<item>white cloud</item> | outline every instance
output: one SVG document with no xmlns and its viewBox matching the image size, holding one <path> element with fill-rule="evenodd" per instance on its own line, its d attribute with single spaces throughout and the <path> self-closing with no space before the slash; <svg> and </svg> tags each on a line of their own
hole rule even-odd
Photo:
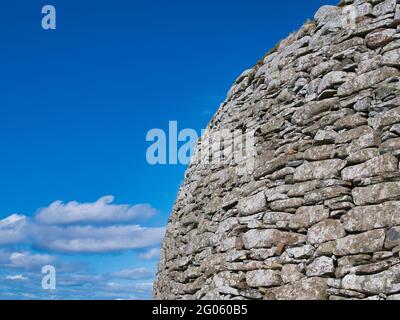
<svg viewBox="0 0 400 320">
<path fill-rule="evenodd" d="M 139 255 L 139 259 L 140 258 L 144 260 L 149 260 L 158 259 L 160 256 L 160 249 L 158 248 L 153 248 Z"/>
<path fill-rule="evenodd" d="M 85 223 L 92 224 L 105 224 L 124 223 L 142 219 L 147 219 L 155 215 L 157 211 L 148 204 L 140 204 L 131 206 L 126 204 L 120 205 L 113 204 L 114 200 L 114 196 L 105 196 L 92 203 L 80 203 L 76 201 L 65 203 L 61 201 L 56 201 L 49 206 L 38 211 L 36 218 L 40 223 L 52 225 L 81 224 Z"/>
<path fill-rule="evenodd" d="M 6 276 L 6 280 L 15 281 L 24 281 L 28 279 L 29 278 L 23 277 L 25 276 L 18 274 L 20 275 L 10 275 Z"/>
<path fill-rule="evenodd" d="M 131 280 L 135 280 L 148 279 L 152 277 L 154 277 L 154 272 L 153 272 L 146 268 L 137 268 L 133 269 L 126 269 L 116 272 L 110 274 L 110 278 L 117 278 Z"/>
<path fill-rule="evenodd" d="M 66 203 L 56 201 L 48 207 L 40 209 L 36 215 L 31 219 L 25 216 L 14 214 L 0 221 L 0 244 L 29 244 L 35 248 L 42 249 L 52 252 L 73 253 L 104 253 L 147 248 L 159 245 L 163 239 L 165 228 L 144 227 L 128 222 L 141 218 L 148 218 L 157 212 L 149 205 L 113 205 L 114 196 L 105 196 L 93 203 L 79 203 L 75 201 Z M 156 253 L 148 253 L 151 255 Z M 2 257 L 0 254 L 0 262 Z"/>
<path fill-rule="evenodd" d="M 10 254 L 8 261 L 5 266 L 12 268 L 27 269 L 40 268 L 45 265 L 49 264 L 53 264 L 56 260 L 56 258 L 52 256 L 45 254 L 34 254 L 30 252 L 14 252 Z"/>
<path fill-rule="evenodd" d="M 13 214 L 2 220 L 0 220 L 0 244 L 10 244 L 19 243 L 25 240 L 26 236 L 27 229 L 28 223 L 28 218 L 23 215 Z"/>
<path fill-rule="evenodd" d="M 86 226 L 73 226 L 69 227 L 47 226 L 38 225 L 32 228 L 32 234 L 33 244 L 40 249 L 45 249 L 50 251 L 72 253 L 102 253 L 145 248 L 157 245 L 163 240 L 165 228 L 147 228 L 136 225 L 122 225 L 102 227 Z"/>
</svg>

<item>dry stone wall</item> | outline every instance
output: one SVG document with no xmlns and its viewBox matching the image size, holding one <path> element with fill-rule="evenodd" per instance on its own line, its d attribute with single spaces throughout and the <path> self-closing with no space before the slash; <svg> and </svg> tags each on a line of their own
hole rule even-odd
<svg viewBox="0 0 400 320">
<path fill-rule="evenodd" d="M 245 163 L 220 163 L 206 164 L 201 161 L 192 161 L 171 215 L 162 249 L 157 279 L 154 286 L 154 297 L 160 299 L 400 299 L 400 179 L 399 168 L 400 144 L 400 2 L 393 0 L 343 0 L 339 6 L 324 6 L 316 13 L 314 21 L 306 23 L 300 30 L 281 42 L 275 50 L 239 77 L 207 128 L 209 132 L 224 130 L 255 130 L 255 170 L 246 171 Z M 348 12 L 354 15 L 354 24 L 348 23 Z"/>
</svg>

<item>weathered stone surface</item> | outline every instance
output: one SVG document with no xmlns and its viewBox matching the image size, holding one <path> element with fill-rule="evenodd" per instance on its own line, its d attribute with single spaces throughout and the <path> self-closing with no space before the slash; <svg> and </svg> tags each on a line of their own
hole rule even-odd
<svg viewBox="0 0 400 320">
<path fill-rule="evenodd" d="M 326 160 L 314 162 L 305 163 L 296 170 L 294 174 L 294 181 L 298 182 L 303 181 L 319 179 L 327 179 L 339 176 L 340 171 L 345 167 L 346 163 L 345 161 L 338 159 L 333 159 L 331 160 Z"/>
<path fill-rule="evenodd" d="M 306 242 L 306 236 L 300 234 L 281 231 L 273 229 L 269 229 L 267 230 L 251 230 L 247 232 L 243 235 L 243 241 L 245 249 L 260 248 L 266 248 L 271 247 L 277 245 L 281 243 L 288 244 L 298 244 Z"/>
<path fill-rule="evenodd" d="M 318 88 L 318 93 L 320 93 L 327 89 L 329 89 L 341 84 L 345 83 L 349 77 L 349 74 L 345 72 L 339 71 L 332 71 L 323 77 Z"/>
<path fill-rule="evenodd" d="M 267 300 L 325 300 L 327 296 L 327 281 L 326 279 L 314 277 L 315 278 L 308 278 L 286 285 L 276 288 L 269 289 L 266 293 L 265 298 Z"/>
<path fill-rule="evenodd" d="M 336 244 L 333 253 L 338 256 L 343 256 L 353 254 L 367 253 L 371 253 L 382 250 L 384 244 L 385 238 L 385 232 L 382 228 L 378 230 L 370 231 L 363 233 L 355 235 L 350 235 L 346 237 L 336 240 Z"/>
<path fill-rule="evenodd" d="M 396 5 L 396 0 L 386 0 L 376 5 L 373 9 L 372 14 L 377 17 L 382 16 L 389 13 L 393 13 L 395 11 Z"/>
<path fill-rule="evenodd" d="M 323 6 L 318 10 L 314 16 L 314 18 L 318 25 L 320 26 L 324 25 L 330 21 L 336 20 L 339 18 L 340 14 L 340 8 L 333 6 L 332 6 L 327 5 Z"/>
<path fill-rule="evenodd" d="M 368 34 L 365 39 L 366 41 L 367 46 L 374 49 L 385 45 L 391 42 L 392 39 L 396 32 L 395 29 L 378 29 Z M 388 64 L 384 62 L 385 65 L 394 66 L 396 65 L 394 65 Z M 385 57 L 384 55 L 384 59 L 385 61 Z"/>
<path fill-rule="evenodd" d="M 375 129 L 376 130 L 378 130 L 386 126 L 394 124 L 400 122 L 400 107 L 394 109 L 380 113 L 375 117 L 369 119 L 369 125 Z"/>
<path fill-rule="evenodd" d="M 392 76 L 400 75 L 397 69 L 389 67 L 382 67 L 382 68 L 362 74 L 348 81 L 341 86 L 338 90 L 338 96 L 348 96 L 354 93 L 356 93 L 371 86 L 379 83 Z"/>
<path fill-rule="evenodd" d="M 343 288 L 351 290 L 355 290 L 361 292 L 369 294 L 388 294 L 395 293 L 400 290 L 400 265 L 396 265 L 388 270 L 377 274 L 371 275 L 348 275 L 343 278 L 342 283 Z"/>
<path fill-rule="evenodd" d="M 312 257 L 315 251 L 314 247 L 310 245 L 307 245 L 299 247 L 294 247 L 286 249 L 287 254 L 291 257 L 295 259 L 303 259 Z"/>
<path fill-rule="evenodd" d="M 368 149 L 363 149 L 350 154 L 346 160 L 349 165 L 362 163 L 379 156 L 379 149 L 375 148 L 366 148 Z"/>
<path fill-rule="evenodd" d="M 346 214 L 342 218 L 342 222 L 345 229 L 350 232 L 358 232 L 367 231 L 380 228 L 391 227 L 400 224 L 400 202 L 395 201 L 393 202 L 388 202 L 378 205 L 367 206 L 361 207 L 357 207 L 352 209 Z"/>
<path fill-rule="evenodd" d="M 330 110 L 337 106 L 338 102 L 337 98 L 331 98 L 333 99 L 328 99 L 320 101 L 311 102 L 305 106 L 304 106 L 300 108 L 294 113 L 292 117 L 292 121 L 294 124 L 301 125 L 305 124 L 309 122 L 311 118 L 317 115 Z"/>
<path fill-rule="evenodd" d="M 281 285 L 282 281 L 279 271 L 269 270 L 253 270 L 255 271 L 250 271 L 246 273 L 246 283 L 251 287 L 269 287 Z"/>
<path fill-rule="evenodd" d="M 261 212 L 266 209 L 266 199 L 263 191 L 259 193 L 250 197 L 242 199 L 239 200 L 238 207 L 238 211 L 240 215 L 244 216 L 251 215 L 256 213 Z"/>
<path fill-rule="evenodd" d="M 282 267 L 281 272 L 281 277 L 282 281 L 284 284 L 297 282 L 298 281 L 305 277 L 305 275 L 299 271 L 299 266 L 295 264 L 287 264 Z"/>
<path fill-rule="evenodd" d="M 309 265 L 307 267 L 306 275 L 310 277 L 319 276 L 329 276 L 334 274 L 335 266 L 332 258 L 328 258 L 328 257 L 323 256 L 317 258 Z"/>
<path fill-rule="evenodd" d="M 157 278 L 154 284 L 154 298 L 159 299 L 367 299 L 398 299 L 400 275 L 400 174 L 398 160 L 400 156 L 400 4 L 397 0 L 342 0 L 340 6 L 328 6 L 320 9 L 313 20 L 285 39 L 270 53 L 238 77 L 209 124 L 203 138 L 211 145 L 199 140 L 169 220 L 161 252 Z M 345 12 L 354 7 L 356 19 L 351 25 Z"/>
<path fill-rule="evenodd" d="M 393 67 L 400 67 L 400 49 L 396 49 L 396 50 L 389 51 L 384 54 L 382 59 L 382 63 L 385 65 Z"/>
<path fill-rule="evenodd" d="M 398 170 L 398 162 L 397 158 L 389 154 L 384 155 L 376 157 L 362 164 L 357 165 L 345 168 L 342 172 L 342 179 L 350 181 L 353 180 L 358 181 L 364 178 L 386 173 L 390 172 L 394 172 Z"/>
<path fill-rule="evenodd" d="M 398 199 L 400 196 L 400 182 L 387 182 L 385 183 L 377 184 L 365 187 L 354 188 L 352 192 L 355 204 L 361 206 L 369 204 L 377 204 L 381 203 L 385 201 L 394 200 Z"/>
<path fill-rule="evenodd" d="M 373 130 L 368 126 L 360 126 L 362 127 L 355 128 L 341 133 L 336 137 L 335 142 L 337 144 L 342 144 L 350 142 L 368 134 L 372 132 Z"/>
<path fill-rule="evenodd" d="M 318 244 L 332 240 L 344 237 L 345 235 L 345 231 L 339 220 L 327 219 L 313 226 L 308 230 L 307 237 L 307 241 L 312 244 Z"/>
<path fill-rule="evenodd" d="M 335 147 L 334 145 L 321 145 L 323 146 L 319 146 L 308 149 L 304 154 L 304 158 L 309 161 L 326 160 L 331 158 Z"/>
<path fill-rule="evenodd" d="M 325 219 L 329 218 L 329 210 L 325 209 L 324 206 L 311 206 L 309 207 L 302 207 L 296 210 L 296 214 L 291 216 L 289 227 L 293 229 L 307 228 Z"/>
</svg>

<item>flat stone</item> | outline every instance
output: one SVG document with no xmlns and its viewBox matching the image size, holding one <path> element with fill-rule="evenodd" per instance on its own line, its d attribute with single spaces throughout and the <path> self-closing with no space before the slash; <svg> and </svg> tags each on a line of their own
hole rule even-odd
<svg viewBox="0 0 400 320">
<path fill-rule="evenodd" d="M 352 193 L 355 205 L 361 206 L 371 204 L 378 204 L 387 201 L 398 200 L 400 196 L 400 182 L 385 182 L 383 183 L 377 184 L 365 187 L 358 187 L 353 189 Z"/>
<path fill-rule="evenodd" d="M 380 148 L 381 152 L 392 152 L 398 150 L 400 150 L 400 138 L 393 138 L 395 139 L 390 139 L 384 142 L 380 145 Z"/>
<path fill-rule="evenodd" d="M 384 54 L 382 60 L 382 64 L 386 65 L 387 66 L 398 68 L 400 67 L 400 49 L 395 49 L 397 50 L 392 50 L 385 53 Z"/>
<path fill-rule="evenodd" d="M 288 196 L 293 197 L 298 197 L 303 196 L 308 192 L 316 189 L 321 185 L 321 181 L 319 180 L 316 180 L 312 181 L 308 181 L 294 184 L 289 190 L 288 192 Z"/>
<path fill-rule="evenodd" d="M 372 275 L 353 275 L 351 274 L 344 277 L 342 281 L 342 286 L 344 289 L 353 290 L 364 293 L 369 294 L 389 294 L 398 292 L 400 289 L 399 278 L 400 280 L 400 265 L 395 265 L 389 269 L 380 273 Z"/>
<path fill-rule="evenodd" d="M 314 247 L 310 245 L 303 245 L 305 246 L 288 248 L 287 247 L 286 252 L 291 258 L 298 259 L 303 259 L 312 257 L 315 251 Z"/>
<path fill-rule="evenodd" d="M 377 70 L 371 71 L 353 78 L 345 83 L 339 87 L 338 92 L 338 96 L 348 96 L 355 93 L 374 85 L 379 83 L 390 77 L 398 75 L 400 73 L 397 69 L 385 66 Z"/>
<path fill-rule="evenodd" d="M 265 295 L 265 300 L 326 300 L 327 296 L 327 280 L 323 278 L 313 277 L 315 278 L 304 278 L 296 282 L 279 287 L 275 288 L 268 289 Z"/>
<path fill-rule="evenodd" d="M 394 29 L 378 29 L 368 34 L 365 38 L 367 46 L 373 49 L 374 49 L 385 46 L 387 44 L 392 40 L 394 35 L 396 34 L 396 30 Z M 394 65 L 383 63 L 386 65 L 390 66 L 394 66 Z"/>
<path fill-rule="evenodd" d="M 279 222 L 289 222 L 291 219 L 293 215 L 289 213 L 283 212 L 266 212 L 263 217 L 263 223 L 266 224 L 275 224 Z"/>
<path fill-rule="evenodd" d="M 245 249 L 260 248 L 269 248 L 277 245 L 282 243 L 287 244 L 292 244 L 292 245 L 304 243 L 306 240 L 306 236 L 301 234 L 287 232 L 281 231 L 274 229 L 269 229 L 265 230 L 251 230 L 247 232 L 243 236 L 243 241 Z"/>
<path fill-rule="evenodd" d="M 361 179 L 386 173 L 398 171 L 398 162 L 397 158 L 389 154 L 384 154 L 386 155 L 376 157 L 364 163 L 357 165 L 345 168 L 342 172 L 342 179 L 349 181 L 360 181 Z"/>
<path fill-rule="evenodd" d="M 381 229 L 377 230 L 370 231 L 355 235 L 350 235 L 344 238 L 336 240 L 336 246 L 335 244 L 334 254 L 338 256 L 353 255 L 363 253 L 372 253 L 376 251 L 382 251 L 385 239 L 385 231 Z"/>
<path fill-rule="evenodd" d="M 348 164 L 358 164 L 362 163 L 379 156 L 379 149 L 377 148 L 366 148 L 368 149 L 364 149 L 356 151 L 350 154 L 346 160 L 347 160 Z"/>
<path fill-rule="evenodd" d="M 317 23 L 320 26 L 324 25 L 330 21 L 335 20 L 339 18 L 341 11 L 339 10 L 341 9 L 336 6 L 324 5 L 325 6 L 321 6 L 315 14 L 314 19 Z"/>
<path fill-rule="evenodd" d="M 335 142 L 337 144 L 341 144 L 348 143 L 372 132 L 374 130 L 368 126 L 362 126 L 357 128 L 356 128 L 342 132 L 336 137 Z"/>
<path fill-rule="evenodd" d="M 368 120 L 359 114 L 357 113 L 358 114 L 349 115 L 342 118 L 338 120 L 334 123 L 334 129 L 340 131 L 338 130 L 347 129 L 351 129 L 362 126 L 368 124 Z"/>
<path fill-rule="evenodd" d="M 271 270 L 256 270 L 252 271 L 248 271 L 246 274 L 246 282 L 248 286 L 257 288 L 258 287 L 266 287 L 277 286 L 281 284 L 282 282 L 281 276 L 279 271 Z"/>
<path fill-rule="evenodd" d="M 258 194 L 243 199 L 239 199 L 238 205 L 237 206 L 239 215 L 244 216 L 246 216 L 261 212 L 265 210 L 266 208 L 266 200 L 264 192 L 259 192 Z"/>
<path fill-rule="evenodd" d="M 263 134 L 269 134 L 277 131 L 284 125 L 285 121 L 283 118 L 274 118 L 266 124 L 262 126 L 261 130 Z"/>
<path fill-rule="evenodd" d="M 342 216 L 341 220 L 345 229 L 350 232 L 358 232 L 367 231 L 380 228 L 385 228 L 394 226 L 400 224 L 400 202 L 388 202 L 378 205 L 366 206 L 360 207 L 356 207 L 352 209 L 346 214 Z"/>
<path fill-rule="evenodd" d="M 382 129 L 383 127 L 398 123 L 400 122 L 400 107 L 394 109 L 380 113 L 375 117 L 369 119 L 369 125 L 375 129 L 376 130 Z"/>
<path fill-rule="evenodd" d="M 313 226 L 308 230 L 307 237 L 307 241 L 312 244 L 318 244 L 341 238 L 345 236 L 345 231 L 339 220 L 327 219 Z"/>
<path fill-rule="evenodd" d="M 345 195 L 347 195 L 351 193 L 349 188 L 338 185 L 334 186 L 332 186 L 325 188 L 324 188 L 309 192 L 304 196 L 305 204 L 314 204 L 319 202 L 325 200 L 325 201 L 330 199 L 339 197 Z"/>
<path fill-rule="evenodd" d="M 350 75 L 346 72 L 340 71 L 331 71 L 323 77 L 318 88 L 318 92 L 319 94 L 328 89 L 333 88 L 338 85 L 345 83 L 348 79 Z"/>
<path fill-rule="evenodd" d="M 327 99 L 320 101 L 314 101 L 310 102 L 304 106 L 299 108 L 292 116 L 292 123 L 299 125 L 304 125 L 310 121 L 313 117 L 319 114 L 332 109 L 338 105 L 338 98 L 330 98 L 332 99 Z"/>
<path fill-rule="evenodd" d="M 323 256 L 315 259 L 311 264 L 307 266 L 306 273 L 307 277 L 322 276 L 330 276 L 334 274 L 335 268 L 334 264 L 333 259 L 328 257 Z"/>
<path fill-rule="evenodd" d="M 326 179 L 333 178 L 339 176 L 340 171 L 345 167 L 346 163 L 344 160 L 336 159 L 329 160 L 325 160 L 314 162 L 308 162 L 296 169 L 293 179 L 297 182 L 320 179 Z"/>
<path fill-rule="evenodd" d="M 305 160 L 311 161 L 324 160 L 329 159 L 332 157 L 333 151 L 335 147 L 334 145 L 323 145 L 321 146 L 317 146 L 309 149 L 305 151 L 304 156 Z"/>
<path fill-rule="evenodd" d="M 284 210 L 286 209 L 293 208 L 294 210 L 299 207 L 303 205 L 304 205 L 304 199 L 300 198 L 289 198 L 291 199 L 280 200 L 272 202 L 269 205 L 270 209 L 276 211 Z"/>
<path fill-rule="evenodd" d="M 291 216 L 290 222 L 289 224 L 289 228 L 294 229 L 307 228 L 325 219 L 329 218 L 329 210 L 325 209 L 324 206 L 310 206 L 308 207 L 302 207 L 298 208 L 295 214 Z"/>
<path fill-rule="evenodd" d="M 281 271 L 281 275 L 282 281 L 284 284 L 297 282 L 298 281 L 305 277 L 305 275 L 299 271 L 299 266 L 295 264 L 287 264 L 282 267 Z"/>
<path fill-rule="evenodd" d="M 337 263 L 339 267 L 348 266 L 353 266 L 362 265 L 370 262 L 371 260 L 371 256 L 367 254 L 358 254 L 360 255 L 345 256 L 338 259 Z"/>
<path fill-rule="evenodd" d="M 393 13 L 395 12 L 396 4 L 397 3 L 396 0 L 386 0 L 374 6 L 372 13 L 374 16 L 379 17 L 385 15 L 389 13 Z"/>
</svg>

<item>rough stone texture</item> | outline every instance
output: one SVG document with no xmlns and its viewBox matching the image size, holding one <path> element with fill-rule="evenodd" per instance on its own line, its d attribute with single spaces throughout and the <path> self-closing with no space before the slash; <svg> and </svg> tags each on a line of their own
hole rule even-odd
<svg viewBox="0 0 400 320">
<path fill-rule="evenodd" d="M 254 149 L 242 151 L 246 143 L 234 143 L 224 161 L 204 161 L 217 159 L 226 150 L 219 145 L 212 145 L 212 154 L 204 156 L 199 144 L 186 174 L 167 227 L 154 293 L 155 299 L 383 299 L 400 300 L 400 174 L 399 170 L 400 146 L 400 6 L 396 0 L 343 0 L 340 6 L 323 6 L 315 16 L 315 21 L 306 23 L 301 29 L 284 40 L 252 68 L 242 73 L 229 91 L 227 97 L 208 125 L 205 136 L 223 132 L 224 142 L 233 140 L 230 133 L 252 133 Z M 353 4 L 356 9 L 356 25 L 344 25 L 344 13 Z M 233 156 L 242 155 L 238 162 Z"/>
</svg>

